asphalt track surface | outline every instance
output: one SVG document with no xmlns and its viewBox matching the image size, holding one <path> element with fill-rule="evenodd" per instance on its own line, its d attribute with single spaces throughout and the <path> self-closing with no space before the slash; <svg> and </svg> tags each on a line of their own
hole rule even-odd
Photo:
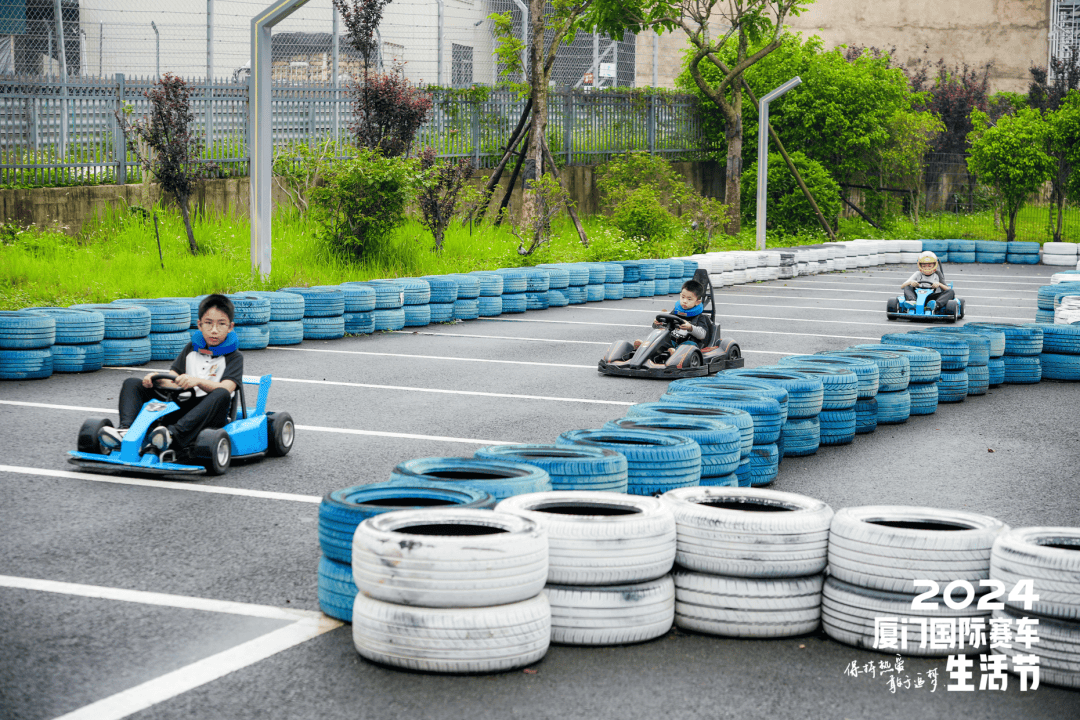
<svg viewBox="0 0 1080 720">
<path fill-rule="evenodd" d="M 355 654 L 349 627 L 320 616 L 316 597 L 317 501 L 331 489 L 386 480 L 396 462 L 427 456 L 465 456 L 492 442 L 551 442 L 564 430 L 595 427 L 622 415 L 627 404 L 657 400 L 665 383 L 599 376 L 594 365 L 607 343 L 643 335 L 651 315 L 675 302 L 670 296 L 590 304 L 491 319 L 247 353 L 247 374 L 273 373 L 270 409 L 290 411 L 299 426 L 295 449 L 285 458 L 234 466 L 224 477 L 171 482 L 78 474 L 64 461 L 84 417 L 114 413 L 124 369 L 0 385 L 0 718 L 33 720 L 51 718 L 410 718 L 590 718 L 943 718 L 1080 718 L 1080 693 L 1047 686 L 1023 693 L 1012 675 L 1006 691 L 947 692 L 945 661 L 904 658 L 910 678 L 937 669 L 940 683 L 891 693 L 883 677 L 845 677 L 847 664 L 891 659 L 816 636 L 766 641 L 734 640 L 676 631 L 648 644 L 611 648 L 557 647 L 530 669 L 486 676 L 438 676 L 403 672 L 370 664 Z M 1080 525 L 1079 384 L 1005 386 L 898 426 L 884 426 L 846 446 L 783 461 L 775 488 L 821 498 L 832 506 L 899 504 L 964 509 L 994 516 L 1013 526 Z M 743 347 L 748 367 L 774 363 L 785 354 L 809 353 L 875 341 L 884 333 L 912 328 L 885 320 L 884 304 L 910 269 L 882 267 L 722 289 L 718 294 L 721 327 Z M 1044 266 L 951 265 L 950 279 L 968 304 L 968 319 L 1025 322 L 1034 318 L 1037 289 L 1054 271 Z"/>
</svg>

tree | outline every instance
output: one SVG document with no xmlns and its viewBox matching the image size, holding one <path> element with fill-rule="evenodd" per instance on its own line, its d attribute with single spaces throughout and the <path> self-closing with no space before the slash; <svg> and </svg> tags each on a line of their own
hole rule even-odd
<svg viewBox="0 0 1080 720">
<path fill-rule="evenodd" d="M 1063 118 L 1061 124 L 1049 119 L 1062 109 L 1068 96 L 1074 95 L 1080 84 L 1080 47 L 1070 49 L 1064 58 L 1056 58 L 1051 61 L 1052 80 L 1046 68 L 1033 66 L 1029 69 L 1033 79 L 1029 86 L 1027 101 L 1030 106 L 1040 111 L 1051 123 L 1052 131 L 1048 137 L 1047 151 L 1055 161 L 1055 170 L 1051 179 L 1051 224 L 1053 228 L 1053 241 L 1061 241 L 1064 208 L 1070 177 L 1077 166 L 1075 162 L 1068 159 L 1072 148 L 1069 143 L 1071 137 L 1067 129 L 1070 123 Z M 1053 219 L 1055 208 L 1057 213 L 1056 224 Z M 1061 133 L 1055 132 L 1054 128 L 1061 128 Z"/>
<path fill-rule="evenodd" d="M 1012 116 L 1006 115 L 993 122 L 987 114 L 977 110 L 972 111 L 973 129 L 969 136 L 971 146 L 968 164 L 970 171 L 978 175 L 994 187 L 1004 203 L 1008 221 L 1006 240 L 1014 241 L 1016 216 L 1029 195 L 1039 190 L 1045 182 L 1051 178 L 1054 168 L 1054 160 L 1045 151 L 1049 128 L 1039 111 L 1034 109 L 1022 109 Z"/>
<path fill-rule="evenodd" d="M 681 0 L 606 0 L 594 8 L 595 25 L 620 39 L 625 31 L 639 32 L 650 28 L 656 31 L 683 29 L 692 47 L 687 57 L 687 71 L 698 89 L 718 108 L 723 116 L 726 144 L 725 203 L 734 208 L 740 207 L 740 184 L 743 162 L 743 75 L 751 67 L 780 47 L 785 19 L 799 15 L 814 0 L 698 0 L 692 3 Z M 740 230 L 739 213 L 732 213 L 728 233 L 735 234 Z M 704 69 L 710 67 L 717 69 L 711 82 Z M 713 27 L 721 29 L 713 36 Z"/>
<path fill-rule="evenodd" d="M 1064 204 L 1069 197 L 1075 198 L 1076 179 L 1080 174 L 1074 171 L 1080 166 L 1080 92 L 1074 89 L 1068 92 L 1057 110 L 1048 115 L 1049 133 L 1049 153 L 1055 162 L 1051 203 L 1058 210 L 1053 232 L 1053 240 L 1059 243 L 1062 239 Z"/>
<path fill-rule="evenodd" d="M 420 155 L 421 170 L 423 175 L 417 195 L 417 203 L 421 212 L 421 221 L 433 234 L 436 252 L 442 252 L 445 231 L 450 221 L 462 190 L 468 179 L 472 176 L 473 168 L 471 160 L 466 158 L 438 160 L 436 150 L 432 147 L 427 147 Z"/>
<path fill-rule="evenodd" d="M 197 256 L 198 248 L 190 222 L 190 199 L 197 181 L 211 175 L 218 167 L 213 163 L 199 161 L 204 145 L 202 139 L 195 136 L 190 129 L 195 119 L 190 107 L 190 88 L 184 79 L 167 72 L 163 77 L 155 82 L 152 88 L 143 93 L 152 103 L 151 115 L 134 121 L 129 121 L 130 106 L 116 116 L 129 150 L 133 152 L 144 170 L 156 178 L 164 191 L 172 193 L 177 200 L 185 226 L 191 253 Z M 143 155 L 138 141 L 145 143 L 153 152 L 148 157 Z"/>
</svg>

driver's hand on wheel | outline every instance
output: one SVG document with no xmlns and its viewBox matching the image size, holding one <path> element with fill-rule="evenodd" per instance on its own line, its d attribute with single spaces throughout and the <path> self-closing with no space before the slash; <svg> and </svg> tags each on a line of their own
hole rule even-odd
<svg viewBox="0 0 1080 720">
<path fill-rule="evenodd" d="M 153 382 L 152 378 L 156 373 L 149 373 L 143 377 L 141 383 L 144 388 L 149 388 L 153 387 Z"/>
<path fill-rule="evenodd" d="M 190 389 L 198 385 L 199 379 L 187 374 L 182 374 L 175 379 L 175 385 L 183 389 Z"/>
<path fill-rule="evenodd" d="M 687 322 L 683 322 L 682 324 L 681 322 L 680 328 L 685 331 L 689 331 L 693 329 L 692 328 L 691 324 Z"/>
<path fill-rule="evenodd" d="M 660 321 L 656 320 L 651 325 L 655 328 L 662 328 L 664 325 L 664 323 Z"/>
</svg>

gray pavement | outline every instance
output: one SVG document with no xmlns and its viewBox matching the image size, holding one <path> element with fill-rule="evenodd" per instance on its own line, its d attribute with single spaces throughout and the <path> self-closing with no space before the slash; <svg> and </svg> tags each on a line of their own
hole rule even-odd
<svg viewBox="0 0 1080 720">
<path fill-rule="evenodd" d="M 1022 694 L 1014 676 L 1005 692 L 947 693 L 944 661 L 906 658 L 908 675 L 939 670 L 939 688 L 890 691 L 882 678 L 844 676 L 848 663 L 887 659 L 816 635 L 773 641 L 732 640 L 676 631 L 656 641 L 626 648 L 554 648 L 530 670 L 488 676 L 444 677 L 395 671 L 359 659 L 347 625 L 262 655 L 256 644 L 316 610 L 317 498 L 332 489 L 386 480 L 395 463 L 420 456 L 469 456 L 485 442 L 551 442 L 564 430 L 595 427 L 622 415 L 629 404 L 656 400 L 666 383 L 599 376 L 594 366 L 607 343 L 644 334 L 651 315 L 675 301 L 669 296 L 574 306 L 515 316 L 246 353 L 247 374 L 273 373 L 270 409 L 288 410 L 300 426 L 294 452 L 285 458 L 234 466 L 224 477 L 195 479 L 178 486 L 152 481 L 129 485 L 72 474 L 65 456 L 83 419 L 114 408 L 124 369 L 0 385 L 0 577 L 75 584 L 31 589 L 0 579 L 0 718 L 54 718 L 174 672 L 205 667 L 216 653 L 250 654 L 251 662 L 135 712 L 137 718 L 646 718 L 898 718 L 967 715 L 980 718 L 1069 718 L 1080 717 L 1080 693 L 1046 686 Z M 835 508 L 871 504 L 913 504 L 984 512 L 1015 526 L 1080 524 L 1080 432 L 1076 423 L 1080 384 L 1007 386 L 857 439 L 853 444 L 783 461 L 775 488 L 820 498 Z M 722 289 L 718 296 L 723 333 L 741 344 L 749 367 L 770 364 L 786 355 L 840 348 L 914 328 L 884 320 L 884 303 L 909 270 L 885 267 Z M 968 320 L 1031 321 L 1038 289 L 1054 271 L 1043 266 L 952 265 L 948 276 L 968 305 Z M 290 493 L 289 499 L 191 491 L 183 487 Z M 84 717 L 121 717 L 117 710 L 95 705 Z M 122 591 L 164 594 L 158 605 Z M 92 596 L 96 588 L 117 589 L 119 600 Z M 288 621 L 272 615 L 280 609 L 302 611 Z M 916 463 L 932 465 L 934 472 L 911 472 Z M 193 609 L 171 595 L 199 599 Z"/>
</svg>

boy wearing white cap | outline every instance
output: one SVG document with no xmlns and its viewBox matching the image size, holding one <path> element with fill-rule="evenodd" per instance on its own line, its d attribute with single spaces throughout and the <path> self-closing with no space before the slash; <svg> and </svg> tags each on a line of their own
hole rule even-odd
<svg viewBox="0 0 1080 720">
<path fill-rule="evenodd" d="M 944 283 L 944 276 L 942 272 L 936 255 L 931 251 L 925 250 L 920 253 L 918 260 L 918 269 L 901 287 L 907 300 L 913 302 L 917 300 L 914 287 L 929 286 L 934 290 L 926 300 L 935 300 L 935 311 L 943 312 L 947 302 L 955 298 L 955 292 Z"/>
</svg>

